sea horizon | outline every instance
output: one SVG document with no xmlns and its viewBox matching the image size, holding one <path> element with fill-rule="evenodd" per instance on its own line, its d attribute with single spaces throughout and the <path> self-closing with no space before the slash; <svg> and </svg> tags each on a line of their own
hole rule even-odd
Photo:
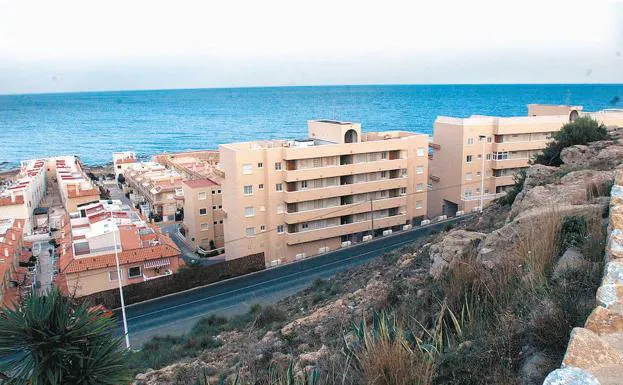
<svg viewBox="0 0 623 385">
<path fill-rule="evenodd" d="M 361 122 L 364 131 L 401 130 L 431 134 L 435 118 L 440 115 L 464 117 L 474 114 L 504 116 L 527 115 L 526 105 L 532 103 L 581 105 L 588 111 L 622 107 L 623 83 L 503 83 L 499 84 L 478 84 L 300 85 L 199 88 L 124 90 L 12 94 L 0 95 L 0 141 L 4 144 L 0 156 L 0 170 L 16 168 L 20 160 L 69 154 L 79 155 L 86 165 L 102 165 L 110 162 L 112 151 L 132 150 L 145 159 L 156 153 L 216 148 L 222 143 L 268 139 L 299 138 L 306 135 L 306 121 L 316 119 L 330 119 Z"/>
</svg>

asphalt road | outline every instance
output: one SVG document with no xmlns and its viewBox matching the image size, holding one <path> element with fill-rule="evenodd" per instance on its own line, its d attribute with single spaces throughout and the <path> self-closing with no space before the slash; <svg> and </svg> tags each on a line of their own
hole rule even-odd
<svg viewBox="0 0 623 385">
<path fill-rule="evenodd" d="M 131 305 L 126 308 L 130 336 L 133 347 L 138 347 L 150 338 L 159 335 L 174 335 L 186 333 L 199 318 L 213 314 L 228 316 L 247 312 L 253 304 L 265 304 L 274 303 L 307 287 L 315 280 L 329 278 L 338 272 L 364 263 L 391 250 L 404 246 L 437 230 L 442 230 L 449 223 L 466 218 L 454 218 L 438 223 L 366 242 L 298 262 L 273 268 L 148 301 Z"/>
</svg>

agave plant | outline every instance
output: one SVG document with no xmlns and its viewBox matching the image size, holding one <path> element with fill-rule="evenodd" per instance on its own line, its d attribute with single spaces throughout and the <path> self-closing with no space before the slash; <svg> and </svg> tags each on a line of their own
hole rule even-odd
<svg viewBox="0 0 623 385">
<path fill-rule="evenodd" d="M 0 371 L 8 384 L 44 385 L 67 384 L 112 385 L 128 383 L 131 379 L 126 363 L 126 352 L 122 347 L 120 339 L 114 336 L 115 323 L 101 308 L 90 308 L 85 304 L 76 304 L 56 289 L 42 295 L 34 294 L 20 307 L 13 309 L 1 309 L 0 326 Z"/>
</svg>

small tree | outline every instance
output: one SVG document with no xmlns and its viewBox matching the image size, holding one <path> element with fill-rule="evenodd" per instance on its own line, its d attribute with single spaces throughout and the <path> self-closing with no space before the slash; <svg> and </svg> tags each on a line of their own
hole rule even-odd
<svg viewBox="0 0 623 385">
<path fill-rule="evenodd" d="M 55 289 L 43 295 L 33 294 L 22 306 L 15 309 L 0 309 L 0 372 L 9 384 L 68 384 L 113 385 L 127 383 L 132 379 L 126 366 L 127 354 L 123 349 L 119 338 L 114 336 L 115 322 L 107 316 L 103 310 L 89 307 L 86 303 L 75 305 L 71 299 L 63 296 Z"/>
<path fill-rule="evenodd" d="M 573 122 L 565 124 L 560 131 L 556 132 L 553 137 L 553 141 L 549 143 L 542 153 L 537 156 L 534 160 L 535 163 L 552 166 L 560 166 L 562 163 L 560 156 L 562 149 L 575 145 L 583 145 L 593 141 L 605 140 L 609 138 L 606 127 L 589 117 L 580 117 Z"/>
</svg>

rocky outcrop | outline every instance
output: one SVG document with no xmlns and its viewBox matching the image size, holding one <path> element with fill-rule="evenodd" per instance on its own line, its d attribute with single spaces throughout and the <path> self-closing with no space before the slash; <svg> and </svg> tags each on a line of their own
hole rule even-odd
<svg viewBox="0 0 623 385">
<path fill-rule="evenodd" d="M 458 262 L 469 252 L 477 249 L 480 243 L 486 236 L 486 234 L 475 232 L 471 232 L 463 230 L 455 230 L 448 233 L 438 242 L 430 246 L 429 251 L 431 265 L 429 271 L 431 276 L 435 279 L 440 279 L 448 269 L 451 269 Z"/>
<path fill-rule="evenodd" d="M 589 384 L 614 385 L 623 383 L 623 252 L 623 184 L 623 170 L 616 176 L 615 183 L 611 191 L 608 245 L 606 247 L 604 277 L 596 295 L 598 306 L 592 311 L 585 324 L 584 328 L 577 328 L 573 329 L 561 369 L 551 372 L 543 384 L 550 385 Z M 584 149 L 579 149 L 571 155 L 566 154 L 575 161 L 582 158 L 588 150 Z M 579 263 L 576 257 L 568 256 L 567 263 Z"/>
</svg>

